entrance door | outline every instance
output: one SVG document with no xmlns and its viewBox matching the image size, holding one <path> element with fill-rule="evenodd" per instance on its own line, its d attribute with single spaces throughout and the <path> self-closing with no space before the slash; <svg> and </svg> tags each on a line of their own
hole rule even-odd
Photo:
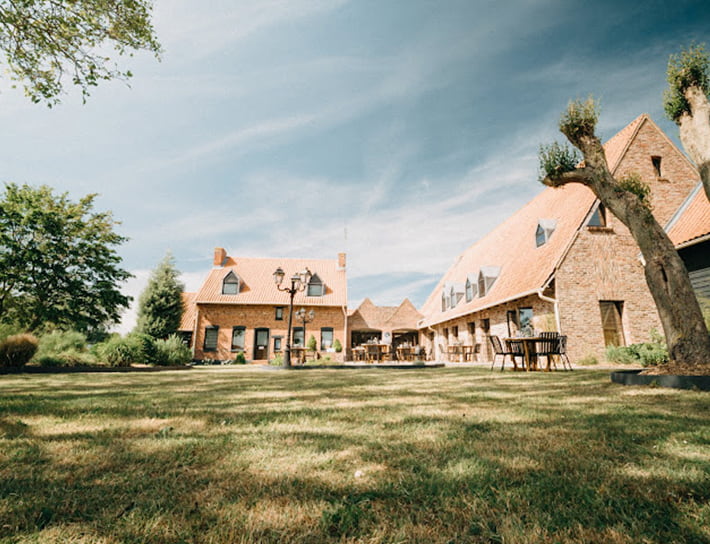
<svg viewBox="0 0 710 544">
<path fill-rule="evenodd" d="M 269 353 L 269 328 L 256 328 L 255 331 L 254 354 L 254 360 L 264 360 L 268 359 Z"/>
<path fill-rule="evenodd" d="M 621 346 L 625 346 L 622 324 L 623 301 L 600 301 L 600 306 L 602 323 L 605 345 Z"/>
</svg>

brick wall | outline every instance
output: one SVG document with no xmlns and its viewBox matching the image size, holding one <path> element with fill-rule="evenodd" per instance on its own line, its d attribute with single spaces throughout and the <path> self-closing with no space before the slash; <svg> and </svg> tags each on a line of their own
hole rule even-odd
<svg viewBox="0 0 710 544">
<path fill-rule="evenodd" d="M 235 305 L 201 304 L 198 308 L 194 358 L 226 360 L 235 358 L 236 352 L 231 351 L 232 331 L 234 326 L 242 326 L 246 328 L 245 343 L 245 353 L 247 360 L 254 360 L 255 329 L 260 328 L 269 329 L 268 359 L 274 358 L 274 337 L 282 336 L 282 353 L 285 348 L 288 322 L 288 306 L 283 308 L 283 320 L 276 320 L 276 306 L 266 305 Z M 333 337 L 345 347 L 344 334 L 345 318 L 341 307 L 313 307 L 315 315 L 314 321 L 306 324 L 306 342 L 312 334 L 316 339 L 319 349 L 321 340 L 321 328 L 329 327 L 333 328 Z M 204 351 L 205 328 L 209 326 L 219 326 L 217 351 Z M 322 353 L 336 360 L 342 360 L 342 354 L 332 353 Z M 299 327 L 303 324 L 294 318 L 293 327 Z M 305 307 L 307 311 L 312 308 Z"/>
</svg>

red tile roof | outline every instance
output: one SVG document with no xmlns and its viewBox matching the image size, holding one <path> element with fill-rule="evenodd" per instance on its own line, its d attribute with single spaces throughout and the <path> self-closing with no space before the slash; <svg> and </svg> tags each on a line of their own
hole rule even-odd
<svg viewBox="0 0 710 544">
<path fill-rule="evenodd" d="M 307 296 L 307 291 L 297 293 L 294 298 L 294 304 L 313 306 L 347 306 L 347 294 L 346 269 L 338 267 L 338 259 L 328 260 L 272 258 L 227 257 L 224 266 L 212 268 L 196 296 L 196 303 L 289 305 L 289 293 L 278 291 L 273 278 L 274 271 L 280 266 L 284 271 L 285 276 L 282 287 L 290 286 L 289 278 L 294 274 L 308 268 L 312 274 L 317 275 L 325 285 L 325 294 L 321 296 Z M 234 272 L 240 280 L 239 293 L 235 295 L 222 295 L 222 281 L 230 272 Z"/>
<path fill-rule="evenodd" d="M 178 331 L 191 332 L 194 330 L 196 315 L 196 306 L 194 303 L 197 293 L 191 292 L 182 292 L 183 312 L 180 325 Z"/>
<path fill-rule="evenodd" d="M 681 247 L 691 245 L 693 241 L 710 236 L 710 202 L 707 198 L 703 189 L 702 184 L 699 184 L 683 205 L 679 209 L 677 216 L 672 220 L 668 230 L 668 234 L 671 240 L 677 247 Z"/>
<path fill-rule="evenodd" d="M 395 331 L 416 330 L 418 322 L 422 317 L 410 300 L 406 299 L 398 306 L 377 306 L 367 297 L 357 309 L 352 312 L 348 317 L 348 325 L 351 330 L 362 331 L 374 330 L 381 331 Z"/>
</svg>

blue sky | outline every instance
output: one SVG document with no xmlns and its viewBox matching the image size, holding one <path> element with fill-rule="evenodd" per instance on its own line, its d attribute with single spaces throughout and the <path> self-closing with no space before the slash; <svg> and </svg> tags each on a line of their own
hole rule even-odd
<svg viewBox="0 0 710 544">
<path fill-rule="evenodd" d="M 112 210 L 129 242 L 120 248 L 125 267 L 137 276 L 125 286 L 126 292 L 137 296 L 151 270 L 170 249 L 189 289 L 196 289 L 210 267 L 213 247 L 224 246 L 232 256 L 334 258 L 339 251 L 348 252 L 349 304 L 356 307 L 366 295 L 380 305 L 396 305 L 407 296 L 419 307 L 439 278 L 462 251 L 542 190 L 536 178 L 538 145 L 561 138 L 555 126 L 569 99 L 594 95 L 602 101 L 599 135 L 606 139 L 645 111 L 677 142 L 677 127 L 663 118 L 662 99 L 668 55 L 692 41 L 710 43 L 710 9 L 704 1 L 585 2 L 581 1 L 369 1 L 365 0 L 213 1 L 157 0 L 153 20 L 165 51 L 161 63 L 142 53 L 121 62 L 135 73 L 129 87 L 119 82 L 102 83 L 83 106 L 79 94 L 71 89 L 55 109 L 33 104 L 0 78 L 0 180 L 51 186 L 76 198 L 93 191 L 100 194 L 96 208 Z M 122 330 L 130 328 L 134 315 L 129 311 Z"/>
</svg>

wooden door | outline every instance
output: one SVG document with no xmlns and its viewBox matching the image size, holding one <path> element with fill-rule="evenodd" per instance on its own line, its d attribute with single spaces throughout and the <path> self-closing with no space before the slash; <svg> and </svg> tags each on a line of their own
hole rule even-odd
<svg viewBox="0 0 710 544">
<path fill-rule="evenodd" d="M 619 301 L 600 301 L 600 307 L 605 346 L 613 345 L 614 346 L 621 346 L 625 345 L 622 324 L 622 320 L 623 302 Z"/>
<path fill-rule="evenodd" d="M 268 359 L 269 355 L 269 328 L 255 328 L 254 355 L 254 360 L 264 360 Z"/>
</svg>

